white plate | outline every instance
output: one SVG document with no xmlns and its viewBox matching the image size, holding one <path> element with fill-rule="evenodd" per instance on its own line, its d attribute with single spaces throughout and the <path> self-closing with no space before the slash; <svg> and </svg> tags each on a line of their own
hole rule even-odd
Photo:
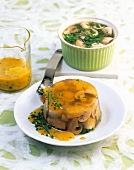
<svg viewBox="0 0 134 170">
<path fill-rule="evenodd" d="M 59 77 L 55 77 L 54 81 L 57 81 L 69 78 L 75 79 L 81 79 L 86 81 L 89 82 L 95 86 L 98 92 L 100 105 L 102 113 L 102 119 L 98 126 L 97 126 L 95 130 L 83 135 L 79 135 L 75 137 L 75 139 L 68 141 L 61 141 L 42 135 L 39 134 L 36 130 L 33 124 L 29 122 L 28 117 L 29 116 L 31 111 L 32 111 L 38 107 L 42 104 L 36 91 L 40 83 L 40 82 L 37 83 L 32 86 L 23 93 L 18 99 L 15 104 L 14 111 L 14 113 L 15 119 L 18 125 L 23 132 L 32 138 L 45 143 L 53 145 L 62 146 L 77 146 L 89 144 L 102 140 L 108 137 L 117 131 L 120 127 L 124 121 L 126 111 L 125 106 L 123 101 L 117 92 L 111 87 L 101 82 L 87 77 L 79 76 L 63 76 Z M 79 139 L 84 136 L 86 139 L 84 140 Z"/>
</svg>

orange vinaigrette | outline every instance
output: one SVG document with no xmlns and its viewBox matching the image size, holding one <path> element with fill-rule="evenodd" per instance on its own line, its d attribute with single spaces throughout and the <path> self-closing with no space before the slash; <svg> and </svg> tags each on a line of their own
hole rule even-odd
<svg viewBox="0 0 134 170">
<path fill-rule="evenodd" d="M 10 91 L 14 91 L 19 90 L 25 87 L 30 83 L 31 79 L 31 68 L 29 64 L 23 59 L 12 57 L 8 57 L 0 59 L 0 90 Z"/>
<path fill-rule="evenodd" d="M 81 140 L 85 140 L 87 138 L 83 137 L 80 137 Z"/>
<path fill-rule="evenodd" d="M 37 131 L 42 135 L 51 136 L 49 137 L 53 138 L 63 141 L 69 141 L 70 139 L 74 139 L 75 137 L 76 136 L 72 133 L 68 131 L 59 131 L 51 127 L 49 126 L 51 125 L 48 125 L 44 128 L 45 125 L 43 125 L 47 123 L 48 122 L 43 123 L 45 120 L 43 116 L 43 105 L 33 111 L 31 113 L 29 117 L 28 118 L 30 122 L 34 124 Z M 38 124 L 37 122 L 38 120 Z"/>
</svg>

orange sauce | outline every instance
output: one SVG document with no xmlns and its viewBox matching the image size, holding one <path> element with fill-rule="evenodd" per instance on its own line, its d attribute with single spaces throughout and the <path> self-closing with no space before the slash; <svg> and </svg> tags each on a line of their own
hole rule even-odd
<svg viewBox="0 0 134 170">
<path fill-rule="evenodd" d="M 80 137 L 81 140 L 85 140 L 87 138 L 83 137 Z"/>
<path fill-rule="evenodd" d="M 69 118 L 78 117 L 84 112 L 91 110 L 90 106 L 94 106 L 95 101 L 96 103 L 96 98 L 98 95 L 96 90 L 94 86 L 91 84 L 87 82 L 80 80 L 75 79 L 77 80 L 65 79 L 67 80 L 57 82 L 52 86 L 49 88 L 45 88 L 44 91 L 47 97 L 49 92 L 49 98 L 52 104 L 49 105 L 49 110 L 50 110 L 57 113 L 57 116 L 59 113 L 59 117 L 62 113 L 65 115 Z M 75 95 L 77 92 L 81 92 L 87 89 L 89 89 L 91 95 L 80 94 L 78 97 L 78 99 L 76 99 Z M 41 101 L 45 100 L 43 95 L 42 97 L 41 95 Z M 58 103 L 59 104 L 63 105 L 60 107 L 58 107 Z M 55 98 L 53 97 L 54 95 L 55 97 Z M 55 107 L 56 105 L 57 107 Z"/>
<path fill-rule="evenodd" d="M 67 131 L 60 131 L 53 128 L 47 130 L 49 130 L 49 134 L 44 128 L 41 127 L 43 126 L 39 126 L 38 129 L 35 129 L 42 135 L 51 136 L 49 137 L 53 138 L 63 141 L 69 141 L 70 139 L 74 139 L 75 137 L 76 136 L 72 133 Z M 43 110 L 43 106 L 40 106 L 40 107 L 31 112 L 30 116 L 28 118 L 31 123 L 34 121 L 34 117 L 33 119 L 32 114 L 36 115 L 37 117 L 39 113 L 43 111 L 42 108 Z"/>
<path fill-rule="evenodd" d="M 67 80 L 60 81 L 54 84 L 50 87 L 44 89 L 44 93 L 40 98 L 41 100 L 44 104 L 39 108 L 33 111 L 29 117 L 29 122 L 34 122 L 36 129 L 40 134 L 52 137 L 53 138 L 63 141 L 67 141 L 75 138 L 75 135 L 84 134 L 89 132 L 95 128 L 99 121 L 100 115 L 101 117 L 100 110 L 98 99 L 98 94 L 96 88 L 91 84 L 82 80 L 76 79 L 65 79 Z M 83 136 L 80 136 L 80 140 L 84 140 L 87 139 Z M 47 109 L 50 110 L 48 114 Z M 45 107 L 46 109 L 44 111 L 44 105 Z M 36 123 L 36 120 L 40 120 L 38 121 Z M 42 125 L 43 121 L 45 123 Z"/>
<path fill-rule="evenodd" d="M 29 65 L 25 60 L 16 58 L 14 57 L 6 57 L 8 58 L 4 58 L 0 59 L 0 90 L 10 91 L 14 91 L 19 90 L 25 87 L 30 83 L 31 79 L 31 69 Z"/>
</svg>

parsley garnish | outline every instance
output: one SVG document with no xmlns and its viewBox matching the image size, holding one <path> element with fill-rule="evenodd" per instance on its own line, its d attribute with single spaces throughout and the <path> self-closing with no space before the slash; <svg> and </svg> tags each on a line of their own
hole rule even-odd
<svg viewBox="0 0 134 170">
<path fill-rule="evenodd" d="M 49 135 L 49 129 L 51 129 L 51 127 L 44 118 L 43 112 L 43 108 L 37 115 L 35 111 L 35 113 L 33 112 L 32 111 L 30 115 L 33 119 L 33 122 L 32 123 L 34 124 L 37 131 L 40 130 L 45 130 Z"/>
<path fill-rule="evenodd" d="M 76 33 L 71 33 L 69 34 L 64 34 L 65 38 L 65 40 L 69 43 L 73 44 L 77 41 L 76 40 L 80 39 L 80 35 Z"/>
<path fill-rule="evenodd" d="M 84 134 L 94 130 L 94 128 L 92 129 L 87 129 L 83 126 L 82 125 L 82 130 L 80 134 Z"/>
<path fill-rule="evenodd" d="M 95 32 L 94 27 L 95 26 L 98 28 L 102 27 L 106 27 L 106 25 L 92 22 L 88 24 L 86 24 L 92 27 L 89 29 L 85 29 L 79 24 L 74 25 L 76 26 L 78 30 L 77 32 L 73 32 L 69 34 L 64 34 L 64 38 L 68 43 L 75 44 L 77 40 L 81 40 L 85 46 L 85 47 L 90 48 L 93 43 L 101 43 L 102 39 L 104 36 L 104 32 L 100 29 L 96 30 L 98 31 L 98 35 L 96 36 L 94 36 Z"/>
</svg>

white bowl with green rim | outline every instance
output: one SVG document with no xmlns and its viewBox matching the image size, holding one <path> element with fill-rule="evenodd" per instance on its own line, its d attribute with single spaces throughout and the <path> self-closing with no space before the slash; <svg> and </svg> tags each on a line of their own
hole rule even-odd
<svg viewBox="0 0 134 170">
<path fill-rule="evenodd" d="M 58 31 L 58 35 L 61 41 L 61 42 L 63 57 L 66 63 L 73 68 L 84 71 L 92 71 L 99 70 L 109 65 L 112 61 L 113 57 L 115 53 L 116 48 L 116 44 L 118 37 L 118 30 L 116 26 L 112 23 L 106 20 L 98 18 L 92 17 L 82 17 L 84 18 L 80 18 L 69 20 L 64 23 L 60 26 Z M 114 33 L 114 37 L 113 41 L 108 44 L 103 46 L 104 47 L 90 48 L 85 48 L 73 45 L 67 42 L 63 37 L 63 33 L 69 26 L 83 22 L 85 21 L 88 22 L 88 21 L 98 23 L 103 24 L 107 26 L 112 27 Z"/>
</svg>

